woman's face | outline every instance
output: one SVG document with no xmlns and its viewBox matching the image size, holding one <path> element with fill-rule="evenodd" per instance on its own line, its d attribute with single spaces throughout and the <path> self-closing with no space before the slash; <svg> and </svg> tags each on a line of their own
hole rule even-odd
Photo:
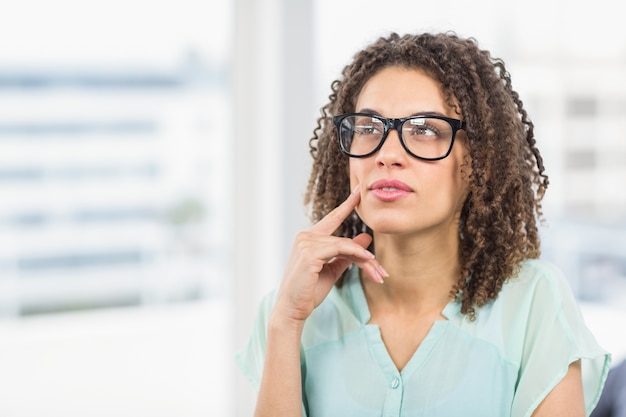
<svg viewBox="0 0 626 417">
<path fill-rule="evenodd" d="M 359 216 L 375 233 L 404 235 L 446 231 L 455 237 L 458 233 L 458 221 L 461 209 L 467 194 L 467 184 L 461 168 L 467 153 L 464 130 L 458 131 L 451 153 L 446 158 L 436 161 L 423 161 L 409 155 L 402 146 L 396 130 L 391 130 L 385 142 L 378 152 L 367 158 L 350 158 L 349 167 L 352 187 L 359 183 L 361 191 L 361 201 L 357 209 Z M 434 114 L 455 118 L 461 118 L 446 103 L 439 83 L 422 71 L 400 67 L 388 67 L 377 73 L 367 81 L 358 97 L 355 111 L 375 114 L 389 118 L 401 118 L 413 115 Z"/>
</svg>

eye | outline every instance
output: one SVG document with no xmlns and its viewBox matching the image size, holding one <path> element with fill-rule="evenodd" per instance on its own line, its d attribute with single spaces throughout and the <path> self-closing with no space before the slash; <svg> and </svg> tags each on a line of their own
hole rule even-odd
<svg viewBox="0 0 626 417">
<path fill-rule="evenodd" d="M 371 135 L 379 133 L 378 129 L 373 125 L 359 125 L 355 126 L 355 133 L 361 135 Z"/>
<path fill-rule="evenodd" d="M 356 120 L 354 126 L 354 130 L 355 134 L 364 136 L 369 135 L 381 135 L 383 131 L 383 127 L 382 123 L 378 120 L 374 118 L 367 118 L 363 117 Z"/>
<path fill-rule="evenodd" d="M 403 134 L 405 138 L 417 141 L 429 141 L 447 139 L 451 134 L 451 129 L 447 122 L 439 119 L 419 117 L 407 120 L 403 126 Z"/>
</svg>

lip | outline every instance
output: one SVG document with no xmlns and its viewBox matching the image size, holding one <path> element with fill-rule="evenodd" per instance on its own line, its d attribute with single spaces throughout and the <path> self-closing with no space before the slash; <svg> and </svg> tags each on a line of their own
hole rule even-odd
<svg viewBox="0 0 626 417">
<path fill-rule="evenodd" d="M 405 183 L 401 181 L 393 179 L 385 179 L 376 181 L 370 185 L 369 190 L 378 200 L 385 202 L 391 202 L 399 200 L 408 196 L 408 195 L 414 191 Z"/>
</svg>

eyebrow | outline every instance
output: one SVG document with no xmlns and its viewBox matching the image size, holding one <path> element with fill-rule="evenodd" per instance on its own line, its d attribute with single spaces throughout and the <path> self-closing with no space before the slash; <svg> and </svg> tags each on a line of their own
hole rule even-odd
<svg viewBox="0 0 626 417">
<path fill-rule="evenodd" d="M 423 116 L 425 117 L 432 116 L 450 117 L 440 112 L 434 111 L 424 111 L 422 112 L 417 112 L 404 117 Z M 384 117 L 381 113 L 375 110 L 367 108 L 365 108 L 360 110 L 356 113 L 363 113 L 370 114 L 382 117 Z"/>
</svg>

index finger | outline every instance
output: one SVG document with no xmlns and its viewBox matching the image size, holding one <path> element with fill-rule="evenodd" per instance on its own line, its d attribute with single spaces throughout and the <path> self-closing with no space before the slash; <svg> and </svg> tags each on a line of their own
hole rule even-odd
<svg viewBox="0 0 626 417">
<path fill-rule="evenodd" d="M 310 229 L 312 231 L 317 233 L 331 235 L 352 212 L 360 202 L 360 192 L 359 186 L 356 186 L 346 200 L 330 212 L 321 220 Z"/>
</svg>

